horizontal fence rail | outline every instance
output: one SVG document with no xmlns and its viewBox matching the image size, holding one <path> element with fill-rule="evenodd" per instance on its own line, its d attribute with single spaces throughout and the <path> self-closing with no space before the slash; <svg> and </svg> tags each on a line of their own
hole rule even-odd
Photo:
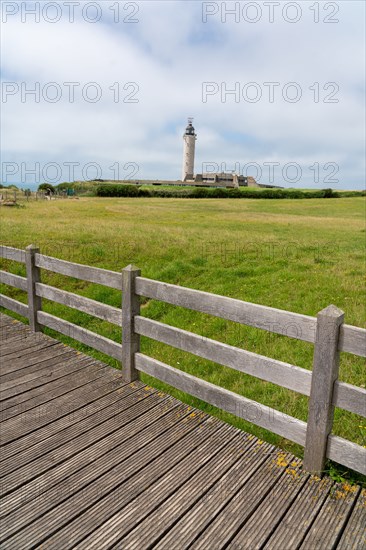
<svg viewBox="0 0 366 550">
<path fill-rule="evenodd" d="M 27 278 L 16 275 L 0 270 L 0 283 L 20 289 L 24 291 L 27 291 Z"/>
<path fill-rule="evenodd" d="M 278 411 L 208 382 L 176 369 L 148 356 L 138 353 L 136 357 L 136 368 L 141 371 L 154 377 L 176 388 L 228 412 L 304 446 L 306 433 L 306 423 Z"/>
<path fill-rule="evenodd" d="M 25 252 L 26 251 L 15 248 L 1 245 L 0 248 L 0 257 L 6 259 L 15 261 L 21 263 L 25 263 Z"/>
<path fill-rule="evenodd" d="M 18 314 L 24 317 L 28 317 L 29 307 L 25 304 L 6 296 L 2 294 L 0 294 L 0 306 L 5 308 Z"/>
<path fill-rule="evenodd" d="M 37 317 L 39 323 L 44 326 L 54 330 L 62 334 L 78 341 L 118 360 L 121 360 L 121 355 L 122 345 L 111 340 L 79 326 L 39 310 Z"/>
<path fill-rule="evenodd" d="M 26 264 L 27 278 L 0 270 L 0 283 L 25 291 L 28 295 L 28 305 L 1 294 L 0 306 L 28 318 L 32 329 L 37 330 L 47 327 L 121 361 L 126 381 L 138 379 L 140 372 L 150 375 L 182 391 L 305 447 L 304 465 L 310 471 L 321 473 L 326 457 L 366 475 L 366 450 L 359 445 L 331 433 L 335 406 L 359 415 L 366 416 L 366 390 L 338 380 L 339 354 L 340 350 L 366 358 L 366 329 L 343 324 L 343 312 L 331 305 L 314 317 L 294 313 L 141 277 L 140 271 L 132 266 L 125 267 L 121 273 L 74 263 L 42 255 L 38 249 L 31 245 L 25 251 L 5 246 L 0 246 L 0 257 Z M 312 371 L 258 354 L 144 317 L 140 315 L 140 297 L 145 297 L 314 344 L 314 362 Z M 175 368 L 140 352 L 140 336 L 151 339 L 309 397 L 309 415 L 307 423 Z M 122 307 L 118 308 L 41 283 L 41 269 L 120 290 L 123 296 Z M 42 303 L 44 299 L 58 303 L 122 327 L 121 344 L 58 317 L 42 311 Z"/>
<path fill-rule="evenodd" d="M 365 453 L 365 448 L 341 437 L 330 434 L 328 438 L 327 447 L 327 458 L 328 458 L 351 469 L 361 473 L 365 475 L 365 459 L 366 461 Z"/>
<path fill-rule="evenodd" d="M 340 351 L 347 352 L 363 357 L 366 357 L 366 333 L 365 329 L 348 325 L 341 325 L 340 331 L 340 335 L 338 344 L 338 348 Z"/>
<path fill-rule="evenodd" d="M 41 268 L 64 275 L 68 276 L 120 290 L 122 282 L 121 275 L 118 273 L 104 269 L 91 267 L 80 264 L 65 261 L 42 255 L 43 254 L 35 254 L 35 263 L 36 267 Z"/>
<path fill-rule="evenodd" d="M 301 368 L 256 354 L 248 351 L 213 340 L 143 317 L 135 317 L 135 330 L 139 334 L 203 358 L 281 386 L 305 395 L 310 395 L 311 377 L 311 372 Z"/>
<path fill-rule="evenodd" d="M 49 286 L 41 283 L 36 283 L 36 292 L 37 296 L 50 300 L 96 317 L 109 322 L 118 326 L 122 326 L 121 310 L 112 306 L 107 305 L 97 301 Z"/>
<path fill-rule="evenodd" d="M 135 329 L 138 334 L 172 346 L 200 357 L 253 376 L 260 379 L 297 392 L 306 396 L 310 395 L 312 373 L 306 369 L 263 356 L 213 340 L 143 317 L 135 316 Z M 366 390 L 340 381 L 336 381 L 333 399 L 333 404 L 338 407 L 366 417 Z"/>
<path fill-rule="evenodd" d="M 136 281 L 136 294 L 163 302 L 208 314 L 227 320 L 265 330 L 314 344 L 317 318 L 250 303 L 205 292 L 191 289 L 140 277 Z M 339 350 L 366 357 L 366 330 L 361 328 L 343 324 L 340 331 Z"/>
<path fill-rule="evenodd" d="M 291 337 L 309 342 L 314 342 L 316 323 L 316 318 L 267 307 L 209 293 L 138 277 L 136 281 L 136 294 L 143 296 L 215 316 L 231 321 Z"/>
</svg>

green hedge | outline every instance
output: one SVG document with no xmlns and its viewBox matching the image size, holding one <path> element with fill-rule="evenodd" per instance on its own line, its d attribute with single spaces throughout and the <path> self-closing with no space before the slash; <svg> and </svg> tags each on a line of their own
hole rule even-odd
<svg viewBox="0 0 366 550">
<path fill-rule="evenodd" d="M 99 185 L 96 190 L 96 195 L 100 197 L 160 197 L 183 198 L 238 198 L 283 199 L 331 198 L 336 198 L 344 195 L 330 189 L 326 189 L 310 191 L 305 191 L 290 189 L 274 189 L 264 188 L 260 189 L 254 188 L 237 188 L 233 189 L 221 188 L 209 188 L 199 187 L 192 189 L 185 189 L 181 187 L 167 189 L 145 188 L 135 185 L 117 184 L 119 185 Z M 363 196 L 365 192 L 352 192 Z"/>
<path fill-rule="evenodd" d="M 97 196 L 104 197 L 133 197 L 150 196 L 149 191 L 141 189 L 136 185 L 102 185 L 98 187 L 96 192 Z"/>
</svg>

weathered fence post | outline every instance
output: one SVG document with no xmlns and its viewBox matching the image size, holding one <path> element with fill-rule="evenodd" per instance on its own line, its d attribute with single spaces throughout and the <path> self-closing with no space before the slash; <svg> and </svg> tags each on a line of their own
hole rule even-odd
<svg viewBox="0 0 366 550">
<path fill-rule="evenodd" d="M 135 293 L 135 279 L 142 273 L 134 266 L 130 265 L 122 270 L 122 363 L 123 375 L 129 383 L 139 378 L 139 374 L 135 367 L 135 353 L 139 351 L 140 347 L 140 336 L 134 332 L 134 317 L 140 314 L 140 302 L 139 297 Z"/>
<path fill-rule="evenodd" d="M 334 383 L 338 377 L 339 363 L 338 341 L 340 327 L 344 319 L 344 312 L 332 304 L 318 313 L 314 353 L 312 377 L 305 448 L 304 457 L 304 468 L 309 471 L 320 475 L 324 468 L 325 463 L 328 437 L 332 428 L 334 412 L 333 399 L 333 391 Z"/>
<path fill-rule="evenodd" d="M 40 269 L 35 264 L 35 254 L 39 252 L 39 248 L 34 245 L 29 245 L 26 249 L 25 259 L 26 259 L 27 286 L 29 314 L 29 321 L 30 327 L 33 332 L 37 332 L 41 331 L 41 326 L 38 322 L 37 317 L 37 313 L 42 309 L 41 298 L 36 295 L 36 289 L 35 284 L 40 282 Z"/>
</svg>

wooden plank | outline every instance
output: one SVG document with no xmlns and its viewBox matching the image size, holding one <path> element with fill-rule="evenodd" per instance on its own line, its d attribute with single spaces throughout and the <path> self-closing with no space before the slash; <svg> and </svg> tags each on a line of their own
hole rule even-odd
<svg viewBox="0 0 366 550">
<path fill-rule="evenodd" d="M 10 332 L 5 333 L 0 345 L 1 350 L 5 353 L 12 349 L 16 350 L 17 346 L 21 346 L 23 344 L 28 344 L 30 347 L 32 344 L 39 345 L 42 343 L 48 343 L 47 337 L 41 333 L 31 333 L 30 331 L 26 330 L 23 331 L 18 328 L 14 332 Z"/>
<path fill-rule="evenodd" d="M 11 346 L 15 347 L 25 342 L 30 341 L 29 334 L 25 333 L 15 332 L 12 334 L 7 333 L 3 338 L 1 334 L 0 340 L 1 339 L 3 343 L 1 347 L 1 351 L 3 351 L 5 355 L 9 350 L 15 349 Z"/>
<path fill-rule="evenodd" d="M 10 326 L 1 327 L 0 332 L 1 338 L 0 338 L 2 349 L 5 348 L 11 347 L 12 343 L 16 344 L 17 342 L 22 341 L 30 341 L 30 332 L 26 330 L 26 326 L 24 324 L 24 330 L 20 330 L 17 328 Z"/>
<path fill-rule="evenodd" d="M 207 492 L 203 492 L 201 497 L 169 530 L 156 544 L 155 548 L 160 550 L 165 549 L 188 547 L 207 527 L 224 508 L 236 493 L 263 467 L 271 460 L 271 455 L 274 450 L 274 446 L 262 442 L 260 446 L 257 437 L 245 435 L 249 440 L 249 449 L 243 451 L 243 455 L 225 475 Z M 166 511 L 167 516 L 171 515 L 173 520 L 177 519 L 180 514 L 180 509 L 172 505 Z M 170 517 L 165 518 L 165 505 L 163 504 L 159 521 L 170 524 Z"/>
<path fill-rule="evenodd" d="M 338 348 L 339 330 L 344 318 L 344 312 L 332 305 L 318 312 L 316 338 L 314 353 L 311 392 L 309 402 L 308 420 L 304 456 L 304 468 L 309 471 L 320 475 L 324 468 L 326 456 L 327 441 L 332 428 L 334 412 L 333 397 L 333 390 L 334 384 L 338 377 L 339 365 L 339 353 Z"/>
<path fill-rule="evenodd" d="M 15 248 L 2 245 L 0 245 L 0 257 L 6 259 L 11 260 L 22 263 L 25 263 L 25 251 L 20 249 Z"/>
<path fill-rule="evenodd" d="M 126 512 L 126 521 L 121 521 L 123 512 L 118 514 L 111 521 L 115 525 L 119 548 L 133 548 L 137 544 L 139 548 L 147 547 L 152 543 L 151 538 L 159 536 L 160 528 L 164 527 L 164 519 L 167 505 L 174 503 L 180 515 L 188 504 L 190 500 L 194 502 L 227 472 L 243 454 L 243 440 L 238 434 L 224 447 L 217 450 L 211 458 L 200 469 L 191 471 L 184 471 L 181 476 L 177 476 L 173 483 L 168 484 L 167 480 L 163 480 L 150 488 L 139 498 L 128 506 Z M 141 525 L 141 540 L 138 531 Z M 135 524 L 139 525 L 131 531 Z M 88 540 L 96 540 L 95 536 Z M 103 525 L 101 532 L 105 531 Z M 121 538 L 124 533 L 125 537 Z"/>
<path fill-rule="evenodd" d="M 133 491 L 136 485 L 134 463 L 141 470 L 150 462 L 172 446 L 180 450 L 182 440 L 196 427 L 202 423 L 202 419 L 193 421 L 189 423 L 185 422 L 186 411 L 183 405 L 178 406 L 174 400 L 169 399 L 161 402 L 150 410 L 155 421 L 149 427 L 148 410 L 139 418 L 122 426 L 115 434 L 119 436 L 111 440 L 107 449 L 108 437 L 89 448 L 88 454 L 80 454 L 55 468 L 52 476 L 44 474 L 27 485 L 24 505 L 20 511 L 16 509 L 7 517 L 9 528 L 3 535 L 4 539 L 32 520 L 34 522 L 16 537 L 22 537 L 33 526 L 33 538 L 38 538 L 44 532 L 51 534 L 55 529 L 71 520 L 78 511 L 82 512 L 124 481 L 130 486 L 131 495 L 124 494 L 122 500 L 133 498 Z M 41 488 L 36 485 L 41 484 L 42 498 L 35 508 L 31 494 L 38 495 Z M 48 527 L 42 519 L 42 514 L 47 514 L 50 520 Z M 192 443 L 186 439 L 187 453 L 192 449 Z M 58 514 L 52 514 L 51 509 L 58 504 Z M 67 467 L 67 480 L 63 479 L 65 466 Z M 149 475 L 155 477 L 157 472 L 150 469 Z M 206 437 L 207 427 L 202 432 L 202 440 Z M 145 410 L 149 403 L 150 397 L 144 401 Z M 55 492 L 54 486 L 60 475 L 60 479 Z M 136 488 L 143 491 L 140 483 Z M 18 491 L 21 499 L 21 490 Z"/>
<path fill-rule="evenodd" d="M 366 389 L 354 386 L 337 380 L 334 385 L 333 401 L 333 405 L 356 414 L 366 417 Z"/>
<path fill-rule="evenodd" d="M 197 398 L 259 426 L 300 444 L 305 445 L 306 423 L 266 406 L 200 379 L 140 353 L 136 353 L 135 360 L 137 369 Z"/>
<path fill-rule="evenodd" d="M 68 388 L 60 395 L 54 398 L 54 403 L 42 406 L 43 400 L 47 401 L 47 395 L 41 394 L 30 400 L 19 404 L 19 407 L 14 407 L 15 413 L 12 418 L 2 419 L 1 442 L 11 441 L 16 431 L 17 427 L 21 427 L 22 433 L 26 433 L 37 427 L 37 420 L 46 420 L 49 412 L 52 419 L 56 413 L 56 418 L 61 415 L 63 407 L 67 409 L 73 392 L 85 389 L 76 382 L 74 388 L 72 384 L 74 376 L 70 373 L 68 379 L 69 383 Z M 95 366 L 92 361 L 89 361 L 86 366 L 90 367 L 88 380 L 84 380 L 82 386 L 83 386 L 109 374 L 108 366 Z M 7 416 L 9 411 L 4 411 L 4 417 Z M 36 404 L 39 399 L 40 403 Z"/>
<path fill-rule="evenodd" d="M 86 345 L 104 353 L 118 360 L 121 360 L 122 349 L 122 345 L 102 336 L 64 320 L 44 312 L 39 312 L 37 317 L 40 324 L 56 331 L 64 335 L 74 339 Z"/>
<path fill-rule="evenodd" d="M 38 347 L 42 345 L 46 347 L 49 343 L 45 341 L 42 342 L 40 339 L 33 339 L 28 334 L 25 338 L 24 336 L 10 342 L 5 342 L 9 345 L 1 345 L 0 350 L 1 357 L 5 360 L 9 357 L 10 359 L 18 353 L 20 355 L 26 351 L 33 351 L 33 348 Z"/>
<path fill-rule="evenodd" d="M 30 328 L 32 332 L 41 332 L 41 326 L 38 320 L 37 314 L 42 308 L 42 302 L 40 297 L 36 295 L 35 285 L 40 282 L 40 270 L 35 263 L 35 255 L 39 252 L 39 248 L 34 245 L 29 245 L 26 249 L 26 260 L 27 282 L 28 304 L 28 315 Z"/>
<path fill-rule="evenodd" d="M 29 310 L 28 305 L 22 303 L 18 301 L 8 297 L 2 294 L 0 294 L 0 306 L 4 308 L 19 314 L 23 316 L 24 317 L 28 318 L 28 314 Z"/>
<path fill-rule="evenodd" d="M 138 316 L 135 319 L 135 331 L 142 335 L 220 364 L 292 390 L 305 395 L 310 395 L 311 379 L 311 372 L 296 366 L 269 358 L 232 346 L 177 328 L 146 318 Z"/>
<path fill-rule="evenodd" d="M 12 327 L 18 324 L 25 326 L 13 317 L 3 312 L 0 312 L 0 327 L 1 329 L 5 329 L 7 327 L 11 328 Z"/>
<path fill-rule="evenodd" d="M 318 515 L 308 531 L 305 538 L 299 548 L 303 550 L 311 550 L 315 548 L 335 548 L 336 545 L 347 522 L 355 501 L 360 490 L 358 486 L 353 486 L 348 489 L 349 485 L 345 484 L 337 483 L 331 490 L 327 498 Z"/>
<path fill-rule="evenodd" d="M 39 494 L 61 483 L 67 473 L 67 477 L 104 455 L 116 446 L 127 440 L 151 423 L 150 419 L 160 418 L 162 413 L 167 411 L 166 405 L 170 402 L 165 403 L 166 397 L 155 393 L 140 396 L 139 401 L 133 393 L 130 398 L 126 398 L 126 408 L 119 401 L 120 411 L 118 413 L 114 405 L 114 414 L 97 424 L 90 430 L 81 433 L 76 437 L 50 450 L 37 458 L 35 463 L 31 462 L 6 475 L 2 479 L 2 492 L 1 517 L 8 514 L 17 508 L 20 502 L 24 503 L 33 499 L 35 494 Z M 15 492 L 20 486 L 24 486 L 22 490 Z M 164 406 L 154 408 L 163 402 Z M 111 469 L 108 463 L 106 468 Z"/>
<path fill-rule="evenodd" d="M 48 337 L 41 333 L 34 333 L 30 331 L 29 325 L 22 324 L 18 326 L 14 324 L 13 325 L 5 326 L 1 327 L 1 349 L 9 347 L 14 343 L 20 338 L 24 341 L 30 342 L 33 341 L 41 342 L 42 341 L 46 341 Z"/>
<path fill-rule="evenodd" d="M 0 325 L 0 329 L 3 341 L 9 337 L 10 338 L 18 332 L 23 334 L 26 333 L 31 334 L 29 327 L 29 326 L 23 323 L 20 323 L 13 318 L 11 317 L 9 318 L 13 320 L 11 322 L 7 322 L 6 325 L 3 320 Z"/>
<path fill-rule="evenodd" d="M 72 547 L 72 544 L 79 544 L 80 549 L 93 547 L 93 541 L 99 548 L 102 540 L 104 546 L 112 546 L 121 536 L 121 531 L 134 524 L 136 516 L 142 511 L 146 509 L 151 500 L 151 494 L 147 492 L 150 485 L 152 490 L 169 492 L 174 491 L 178 484 L 188 478 L 216 455 L 219 460 L 221 448 L 226 446 L 235 433 L 230 427 L 221 426 L 206 438 L 204 430 L 197 430 L 202 436 L 202 441 L 198 446 L 196 438 L 195 452 L 192 459 L 191 437 L 183 439 L 184 447 L 173 445 L 141 471 L 132 479 L 132 483 L 121 483 L 122 479 L 120 468 L 118 476 L 115 475 L 114 484 L 109 483 L 110 489 L 115 489 L 90 508 L 67 524 L 53 536 L 49 538 L 48 543 L 55 548 L 60 546 L 60 541 L 64 541 L 66 547 Z M 72 516 L 79 508 L 79 498 L 76 510 L 72 502 Z M 80 505 L 85 508 L 90 503 L 85 503 L 85 496 Z M 149 496 L 149 501 L 144 499 Z"/>
<path fill-rule="evenodd" d="M 28 350 L 26 349 L 14 354 L 14 357 L 8 356 L 5 357 L 2 363 L 2 382 L 8 380 L 7 374 L 8 375 L 16 371 L 23 371 L 28 367 L 57 355 L 63 348 L 62 344 L 55 342 L 48 343 L 43 343 Z M 24 372 L 19 372 L 20 376 L 22 376 Z"/>
<path fill-rule="evenodd" d="M 150 547 L 159 548 L 188 548 L 190 543 L 204 527 L 206 521 L 211 522 L 218 513 L 238 490 L 257 470 L 269 458 L 269 454 L 273 449 L 272 445 L 266 444 L 259 446 L 257 438 L 249 438 L 247 434 L 239 433 L 235 439 L 238 442 L 242 441 L 239 450 L 233 450 L 232 455 L 233 463 L 212 461 L 189 480 L 159 506 L 122 539 L 117 544 L 122 548 Z"/>
<path fill-rule="evenodd" d="M 131 382 L 138 379 L 139 375 L 135 367 L 135 355 L 140 349 L 140 338 L 134 327 L 134 318 L 140 314 L 140 305 L 139 298 L 135 292 L 135 283 L 136 279 L 140 274 L 140 270 L 130 264 L 129 266 L 122 270 L 122 290 L 123 294 L 122 307 L 122 367 L 124 376 L 127 381 Z"/>
<path fill-rule="evenodd" d="M 8 339 L 13 337 L 17 334 L 19 333 L 21 334 L 25 334 L 27 330 L 29 335 L 30 333 L 29 326 L 22 323 L 21 324 L 21 328 L 17 326 L 17 325 L 14 319 L 12 323 L 6 324 L 2 323 L 0 327 L 1 336 L 2 336 L 1 340 L 2 342 Z"/>
<path fill-rule="evenodd" d="M 121 274 L 119 273 L 104 269 L 87 266 L 58 259 L 40 254 L 37 254 L 35 260 L 38 267 L 54 272 L 86 281 L 121 290 L 122 286 L 122 281 Z"/>
<path fill-rule="evenodd" d="M 299 548 L 307 531 L 314 521 L 322 507 L 333 484 L 331 480 L 325 477 L 322 479 L 312 475 L 303 487 L 292 505 L 287 511 L 281 523 L 274 532 L 264 546 L 265 550 L 273 550 Z"/>
<path fill-rule="evenodd" d="M 66 394 L 72 389 L 76 389 L 85 385 L 95 378 L 97 374 L 95 367 L 90 359 L 83 358 L 79 364 L 74 361 L 73 367 L 68 366 L 69 372 L 64 376 L 62 380 L 52 384 L 46 384 L 42 386 L 42 391 L 32 395 L 25 399 L 20 400 L 15 404 L 2 410 L 0 414 L 1 421 L 4 421 L 26 412 L 51 401 L 56 398 Z"/>
<path fill-rule="evenodd" d="M 233 550 L 238 548 L 252 550 L 258 550 L 262 548 L 275 530 L 280 525 L 283 518 L 307 480 L 308 474 L 301 472 L 301 463 L 299 459 L 294 459 L 279 480 L 259 506 L 243 525 L 235 536 L 230 542 L 227 548 Z M 257 528 L 260 524 L 260 530 Z"/>
<path fill-rule="evenodd" d="M 364 475 L 366 475 L 366 450 L 364 447 L 335 435 L 331 434 L 328 438 L 327 451 L 326 456 L 336 462 Z"/>
<path fill-rule="evenodd" d="M 58 508 L 60 517 L 50 514 L 52 523 L 49 531 L 54 530 L 54 526 L 58 523 L 62 525 L 79 507 L 81 512 L 88 507 L 88 503 L 95 503 L 103 493 L 107 493 L 123 481 L 129 485 L 130 493 L 143 490 L 140 484 L 136 483 L 134 463 L 142 470 L 150 461 L 160 457 L 161 453 L 173 446 L 176 454 L 181 450 L 183 439 L 187 448 L 182 451 L 187 454 L 197 440 L 198 430 L 193 430 L 202 424 L 202 441 L 206 438 L 207 426 L 203 425 L 201 420 L 193 420 L 187 424 L 183 406 L 171 408 L 171 403 L 169 410 L 159 405 L 153 409 L 157 421 L 160 413 L 161 421 L 151 424 L 151 430 L 143 428 L 141 418 L 137 421 L 142 430 L 136 432 L 135 423 L 132 424 L 134 434 L 129 439 L 126 427 L 121 433 L 123 437 L 122 441 L 116 441 L 107 454 L 97 457 L 84 467 L 76 471 L 58 485 L 56 492 L 53 487 L 43 493 L 37 508 L 31 501 L 10 516 L 8 532 L 4 532 L 4 538 L 21 527 L 32 519 L 40 518 L 34 522 L 35 535 L 39 529 L 44 529 L 42 522 L 42 513 L 46 513 L 57 504 L 61 504 Z M 120 499 L 125 501 L 134 498 L 125 492 Z M 150 477 L 156 476 L 154 470 L 149 469 L 148 473 Z M 186 437 L 189 433 L 193 433 L 192 442 Z M 167 465 L 163 464 L 162 469 L 166 471 Z M 123 478 L 120 477 L 124 467 Z M 68 496 L 71 500 L 67 501 Z"/>
<path fill-rule="evenodd" d="M 366 489 L 363 489 L 360 493 L 355 504 L 354 508 L 345 528 L 336 550 L 359 550 L 365 547 L 366 506 Z"/>
<path fill-rule="evenodd" d="M 17 352 L 19 356 L 23 354 L 28 350 L 29 352 L 34 351 L 35 348 L 43 345 L 45 347 L 50 344 L 47 342 L 42 342 L 37 339 L 33 341 L 30 337 L 23 338 L 25 337 L 14 340 L 8 345 L 1 346 L 0 351 L 1 355 L 4 360 L 11 359 L 12 355 L 16 356 Z"/>
<path fill-rule="evenodd" d="M 27 342 L 37 342 L 48 341 L 49 337 L 42 333 L 32 333 L 30 330 L 28 325 L 22 325 L 22 327 L 18 327 L 14 325 L 11 327 L 3 327 L 2 332 L 3 339 L 2 337 L 1 349 L 5 349 L 10 348 L 13 344 L 16 345 L 22 341 Z"/>
<path fill-rule="evenodd" d="M 287 467 L 294 457 L 283 452 L 277 451 L 273 455 L 271 460 L 265 463 L 256 476 L 251 477 L 249 481 L 236 493 L 226 507 L 194 542 L 191 546 L 192 549 L 209 549 L 225 548 L 236 533 L 241 528 L 280 480 L 285 473 Z"/>
<path fill-rule="evenodd" d="M 155 390 L 144 387 L 136 387 L 133 385 L 124 384 L 119 387 L 113 392 L 97 401 L 92 408 L 90 413 L 79 418 L 74 422 L 69 424 L 63 429 L 52 434 L 47 438 L 39 441 L 15 456 L 11 456 L 1 462 L 1 467 L 2 475 L 7 475 L 45 455 L 47 453 L 76 438 L 94 428 L 123 410 L 128 409 L 131 405 L 149 397 Z"/>
<path fill-rule="evenodd" d="M 27 279 L 23 277 L 10 273 L 0 270 L 0 283 L 20 289 L 24 291 L 27 291 Z"/>
<path fill-rule="evenodd" d="M 340 330 L 339 347 L 340 351 L 352 353 L 362 357 L 366 357 L 366 330 L 362 328 L 343 324 Z"/>
<path fill-rule="evenodd" d="M 84 361 L 84 357 L 77 356 L 75 351 L 65 349 L 65 353 L 56 358 L 51 368 L 47 368 L 25 376 L 18 380 L 16 385 L 0 391 L 0 410 L 3 410 L 16 403 L 29 398 L 39 392 L 43 391 L 42 386 L 46 384 L 50 384 L 62 378 L 72 371 L 74 364 L 76 369 L 80 363 Z"/>
<path fill-rule="evenodd" d="M 0 339 L 1 345 L 5 345 L 6 341 L 13 338 L 19 334 L 23 335 L 30 334 L 29 328 L 27 325 L 23 324 L 21 329 L 14 324 L 10 324 L 6 325 L 2 324 L 0 327 L 1 341 Z M 28 333 L 26 332 L 28 329 Z"/>
<path fill-rule="evenodd" d="M 14 342 L 16 345 L 16 341 L 20 339 L 27 342 L 34 341 L 41 341 L 47 337 L 41 333 L 35 333 L 37 334 L 31 332 L 28 325 L 24 325 L 22 324 L 21 328 L 16 325 L 3 326 L 0 330 L 1 336 L 1 348 L 4 349 L 11 346 Z"/>
<path fill-rule="evenodd" d="M 32 415 L 26 414 L 18 416 L 3 423 L 0 435 L 1 444 L 9 443 L 14 440 L 26 435 L 60 418 L 69 414 L 74 410 L 82 408 L 84 404 L 93 400 L 108 392 L 109 384 L 112 392 L 116 387 L 116 377 L 110 367 L 102 367 L 96 372 L 97 378 L 81 388 L 70 391 L 67 395 L 54 400 L 52 406 L 48 407 L 39 408 L 36 415 Z"/>
<path fill-rule="evenodd" d="M 20 322 L 16 320 L 12 317 L 8 315 L 1 312 L 0 313 L 0 326 L 16 324 L 21 324 Z"/>
<path fill-rule="evenodd" d="M 0 321 L 0 327 L 1 331 L 5 331 L 8 329 L 14 329 L 19 322 L 15 319 L 9 315 L 6 315 L 2 312 L 0 312 L 1 316 Z M 24 327 L 27 326 L 22 323 L 19 323 Z"/>
<path fill-rule="evenodd" d="M 13 317 L 3 312 L 0 312 L 0 326 L 2 327 L 6 325 L 18 325 L 25 326 L 25 325 Z"/>
<path fill-rule="evenodd" d="M 23 323 L 21 323 L 17 320 L 10 316 L 2 312 L 0 312 L 0 325 L 1 327 L 15 325 L 20 325 L 24 326 Z"/>
<path fill-rule="evenodd" d="M 30 341 L 30 333 L 25 331 L 21 331 L 18 329 L 13 329 L 10 327 L 1 327 L 0 331 L 1 337 L 0 339 L 2 343 L 2 349 L 10 348 L 12 344 L 16 345 L 18 342 L 25 341 Z"/>
<path fill-rule="evenodd" d="M 36 357 L 29 361 L 24 365 L 20 364 L 18 369 L 2 376 L 1 379 L 1 385 L 2 391 L 7 390 L 16 386 L 23 381 L 26 381 L 38 376 L 38 372 L 42 372 L 48 368 L 56 368 L 59 360 L 62 360 L 68 350 L 66 347 L 54 346 L 53 348 L 54 354 L 46 358 L 43 356 L 39 358 Z"/>
<path fill-rule="evenodd" d="M 286 311 L 246 302 L 205 292 L 156 281 L 139 277 L 136 280 L 136 294 L 143 296 L 215 316 L 225 319 L 301 340 L 309 342 L 315 342 L 316 318 Z"/>
<path fill-rule="evenodd" d="M 43 344 L 29 350 L 23 350 L 23 353 L 19 352 L 14 358 L 10 359 L 7 356 L 8 361 L 3 360 L 2 369 L 2 376 L 1 380 L 2 384 L 12 378 L 11 374 L 15 374 L 15 377 L 21 376 L 25 373 L 27 368 L 31 366 L 53 358 L 63 352 L 63 348 L 61 344 L 51 343 L 47 345 Z"/>
<path fill-rule="evenodd" d="M 41 283 L 36 283 L 36 292 L 38 296 L 59 303 L 109 322 L 118 326 L 122 326 L 121 314 L 121 310 L 94 300 L 52 287 Z"/>
<path fill-rule="evenodd" d="M 38 340 L 31 345 L 31 343 L 25 346 L 22 340 L 23 345 L 15 346 L 10 348 L 10 353 L 6 353 L 2 358 L 2 366 L 5 367 L 5 371 L 9 371 L 10 372 L 16 369 L 11 369 L 15 361 L 26 358 L 33 357 L 36 352 L 40 352 L 49 348 L 53 346 L 59 346 L 63 345 L 55 341 L 42 341 Z"/>
<path fill-rule="evenodd" d="M 10 459 L 19 453 L 23 453 L 30 448 L 51 437 L 63 430 L 92 416 L 109 404 L 119 399 L 119 392 L 123 392 L 126 385 L 121 377 L 106 381 L 102 379 L 97 380 L 101 382 L 89 392 L 78 397 L 78 405 L 81 401 L 80 406 L 72 408 L 69 413 L 62 417 L 54 420 L 52 423 L 37 428 L 37 430 L 23 436 L 7 444 L 2 450 L 1 456 L 2 460 Z M 139 382 L 135 382 L 132 387 L 138 388 L 144 385 Z"/>
</svg>

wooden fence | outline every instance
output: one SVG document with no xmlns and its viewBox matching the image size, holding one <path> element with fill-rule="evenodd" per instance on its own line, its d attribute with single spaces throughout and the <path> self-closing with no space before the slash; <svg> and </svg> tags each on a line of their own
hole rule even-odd
<svg viewBox="0 0 366 550">
<path fill-rule="evenodd" d="M 344 324 L 344 313 L 332 304 L 320 312 L 316 318 L 161 282 L 141 277 L 139 269 L 129 265 L 120 273 L 65 261 L 41 254 L 38 248 L 31 245 L 24 250 L 4 246 L 0 247 L 0 257 L 25 264 L 27 277 L 22 277 L 0 270 L 0 282 L 27 292 L 28 306 L 0 293 L 0 306 L 27 317 L 32 331 L 41 331 L 43 326 L 50 328 L 121 361 L 125 377 L 129 382 L 138 379 L 140 371 L 146 373 L 180 390 L 303 446 L 304 450 L 304 467 L 311 472 L 321 473 L 327 458 L 366 475 L 366 450 L 361 446 L 331 433 L 335 406 L 366 417 L 366 390 L 338 380 L 339 353 L 346 352 L 366 358 L 366 329 Z M 160 301 L 301 340 L 314 344 L 313 371 L 257 354 L 140 316 L 140 296 Z M 179 370 L 140 352 L 140 336 L 144 336 L 294 391 L 309 397 L 308 416 L 307 423 Z M 121 309 L 43 284 L 40 277 L 41 269 L 99 284 L 122 291 L 123 300 Z M 118 343 L 53 315 L 42 311 L 42 298 L 73 308 L 122 327 L 122 343 Z"/>
<path fill-rule="evenodd" d="M 0 206 L 7 203 L 13 203 L 15 204 L 32 201 L 41 201 L 48 200 L 65 199 L 69 198 L 66 190 L 61 191 L 57 191 L 49 195 L 44 191 L 31 191 L 15 189 L 4 188 L 0 189 Z M 73 190 L 73 194 L 69 197 L 75 197 L 76 195 Z"/>
</svg>

